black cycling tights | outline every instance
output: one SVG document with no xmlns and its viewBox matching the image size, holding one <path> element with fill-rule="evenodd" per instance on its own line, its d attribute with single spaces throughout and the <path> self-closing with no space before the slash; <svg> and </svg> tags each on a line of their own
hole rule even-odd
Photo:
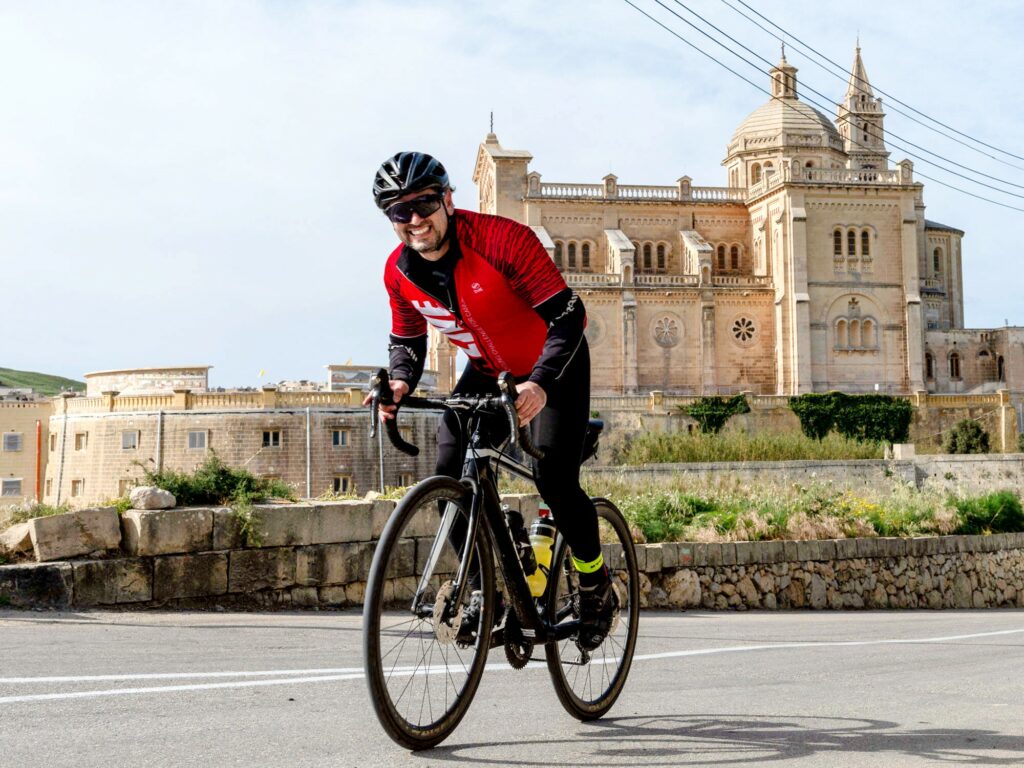
<svg viewBox="0 0 1024 768">
<path fill-rule="evenodd" d="M 544 451 L 544 459 L 535 462 L 535 479 L 541 496 L 551 509 L 557 527 L 565 537 L 576 558 L 586 561 L 595 560 L 601 552 L 594 505 L 579 484 L 580 466 L 585 436 L 590 413 L 590 366 L 589 351 L 585 338 L 575 355 L 548 395 L 546 406 L 530 423 L 531 436 L 536 446 Z M 438 455 L 436 469 L 438 474 L 459 478 L 462 471 L 466 448 L 457 415 L 446 411 L 438 430 Z M 459 379 L 453 394 L 474 395 L 498 395 L 497 383 L 494 378 L 477 371 L 470 364 Z"/>
</svg>

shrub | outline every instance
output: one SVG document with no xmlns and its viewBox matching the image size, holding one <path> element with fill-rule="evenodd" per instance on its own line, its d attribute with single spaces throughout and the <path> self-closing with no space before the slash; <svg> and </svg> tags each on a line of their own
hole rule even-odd
<svg viewBox="0 0 1024 768">
<path fill-rule="evenodd" d="M 1018 434 L 1018 452 L 1024 452 L 1024 433 Z"/>
<path fill-rule="evenodd" d="M 789 399 L 789 405 L 800 421 L 802 431 L 809 437 L 820 440 L 833 428 L 840 434 L 848 438 L 860 441 L 873 441 L 893 443 L 906 442 L 909 437 L 909 429 L 913 416 L 913 406 L 906 400 L 887 395 L 848 395 L 839 391 L 825 394 L 810 393 Z"/>
<path fill-rule="evenodd" d="M 980 454 L 989 452 L 989 437 L 987 433 L 976 421 L 965 419 L 957 423 L 944 439 L 943 448 L 946 453 L 957 454 Z"/>
<path fill-rule="evenodd" d="M 209 457 L 191 474 L 169 470 L 155 472 L 143 467 L 145 482 L 171 492 L 175 497 L 179 505 L 228 504 L 244 505 L 260 502 L 270 498 L 282 498 L 295 501 L 296 497 L 294 490 L 281 480 L 258 477 L 247 470 L 230 467 L 211 450 Z"/>
<path fill-rule="evenodd" d="M 683 410 L 698 423 L 701 432 L 707 434 L 718 434 L 732 415 L 742 413 L 748 413 L 750 408 L 744 395 L 740 394 L 729 398 L 719 396 L 701 397 L 694 403 Z"/>
<path fill-rule="evenodd" d="M 736 431 L 714 435 L 680 432 L 667 433 L 651 432 L 637 434 L 615 451 L 611 463 L 625 465 L 698 462 L 877 459 L 883 458 L 883 447 L 877 443 L 857 442 L 832 433 L 822 440 L 813 440 L 798 432 L 782 433 L 763 432 L 752 434 Z"/>
<path fill-rule="evenodd" d="M 1024 530 L 1024 510 L 1017 495 L 1010 491 L 999 491 L 976 498 L 959 500 L 955 503 L 960 521 L 955 533 L 964 534 L 983 534 L 1005 532 L 1018 532 Z"/>
<path fill-rule="evenodd" d="M 43 504 L 28 504 L 24 506 L 13 507 L 8 510 L 8 524 L 11 525 L 28 521 L 35 518 L 52 516 L 66 513 L 71 511 L 70 505 L 65 503 L 58 506 Z M 0 528 L 4 527 L 0 524 Z"/>
</svg>

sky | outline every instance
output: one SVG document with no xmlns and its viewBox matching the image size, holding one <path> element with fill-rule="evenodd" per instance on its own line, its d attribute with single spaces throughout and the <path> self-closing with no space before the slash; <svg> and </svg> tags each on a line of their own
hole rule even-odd
<svg viewBox="0 0 1024 768">
<path fill-rule="evenodd" d="M 442 159 L 454 180 L 457 205 L 476 208 L 473 163 L 493 110 L 495 130 L 504 148 L 528 150 L 545 181 L 595 183 L 612 171 L 622 184 L 672 184 L 686 174 L 698 185 L 725 186 L 725 145 L 743 118 L 767 100 L 767 95 L 718 66 L 619 0 L 511 0 L 502 3 L 294 0 L 0 1 L 0 283 L 5 307 L 0 366 L 74 377 L 96 370 L 165 365 L 212 365 L 211 386 L 249 386 L 286 379 L 325 379 L 327 363 L 384 364 L 390 316 L 380 274 L 396 237 L 370 198 L 372 176 L 382 160 L 402 149 L 421 149 Z M 887 107 L 886 132 L 1015 185 L 1010 191 L 1024 194 L 1024 109 L 1019 74 L 1024 68 L 1024 5 L 1014 2 L 878 1 L 747 2 L 795 37 L 849 68 L 858 36 L 872 86 L 973 137 L 1022 157 L 993 160 L 930 132 Z M 1018 240 L 1024 213 L 974 199 L 925 180 L 926 217 L 964 230 L 965 326 L 1024 325 Z M 780 44 L 719 0 L 688 0 L 685 4 L 773 63 Z M 846 85 L 802 56 L 791 41 L 786 59 L 798 68 L 802 97 L 824 103 L 830 117 Z M 632 1 L 764 88 L 768 78 L 726 53 L 649 0 Z M 915 160 L 915 170 L 1023 209 L 1024 199 L 985 189 Z M 673 0 L 662 0 L 683 17 L 687 13 Z M 893 163 L 908 155 L 890 146 Z"/>
</svg>

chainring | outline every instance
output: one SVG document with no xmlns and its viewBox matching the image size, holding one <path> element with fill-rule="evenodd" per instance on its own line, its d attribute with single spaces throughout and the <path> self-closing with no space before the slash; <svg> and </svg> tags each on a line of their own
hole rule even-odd
<svg viewBox="0 0 1024 768">
<path fill-rule="evenodd" d="M 534 647 L 534 643 L 526 640 L 517 641 L 509 640 L 504 645 L 506 659 L 512 668 L 518 670 L 524 668 L 531 659 Z"/>
<path fill-rule="evenodd" d="M 463 613 L 460 609 L 448 622 L 444 618 L 454 592 L 454 582 L 448 580 L 439 588 L 433 611 L 433 621 L 434 633 L 440 643 L 447 645 L 454 643 L 457 639 L 463 618 Z"/>
</svg>

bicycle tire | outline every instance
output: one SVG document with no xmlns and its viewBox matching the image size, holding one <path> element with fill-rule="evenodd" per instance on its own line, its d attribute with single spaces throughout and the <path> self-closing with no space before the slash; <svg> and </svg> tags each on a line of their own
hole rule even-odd
<svg viewBox="0 0 1024 768">
<path fill-rule="evenodd" d="M 445 601 L 440 597 L 444 584 L 450 584 L 460 556 L 452 542 L 457 536 L 444 536 L 439 532 L 442 505 L 454 504 L 457 519 L 468 520 L 466 487 L 450 477 L 429 477 L 409 490 L 391 515 L 377 545 L 369 575 L 364 603 L 364 662 L 371 703 L 383 728 L 395 742 L 414 751 L 433 747 L 449 736 L 467 712 L 484 671 L 493 623 L 494 568 L 491 545 L 480 523 L 472 560 L 479 565 L 479 585 L 483 599 L 477 626 L 472 629 L 473 643 L 464 645 L 453 638 L 454 622 L 437 622 L 429 610 Z M 411 607 L 436 540 L 441 554 L 426 584 L 427 590 L 414 613 Z M 464 605 L 455 616 L 464 616 L 471 592 L 467 586 Z M 388 610 L 401 606 L 397 618 Z"/>
<path fill-rule="evenodd" d="M 618 622 L 601 645 L 589 654 L 583 654 L 574 637 L 545 646 L 547 665 L 559 701 L 569 714 L 582 721 L 597 719 L 607 713 L 620 694 L 628 676 L 637 639 L 639 611 L 639 577 L 636 555 L 628 526 L 621 512 L 608 500 L 597 497 L 594 501 L 597 512 L 603 552 L 620 601 Z M 551 623 L 578 617 L 578 584 L 566 540 L 559 534 L 554 548 L 551 572 L 553 581 L 548 585 L 546 612 Z M 593 674 L 595 666 L 601 669 L 595 696 Z M 588 656 L 586 663 L 580 663 Z"/>
</svg>

